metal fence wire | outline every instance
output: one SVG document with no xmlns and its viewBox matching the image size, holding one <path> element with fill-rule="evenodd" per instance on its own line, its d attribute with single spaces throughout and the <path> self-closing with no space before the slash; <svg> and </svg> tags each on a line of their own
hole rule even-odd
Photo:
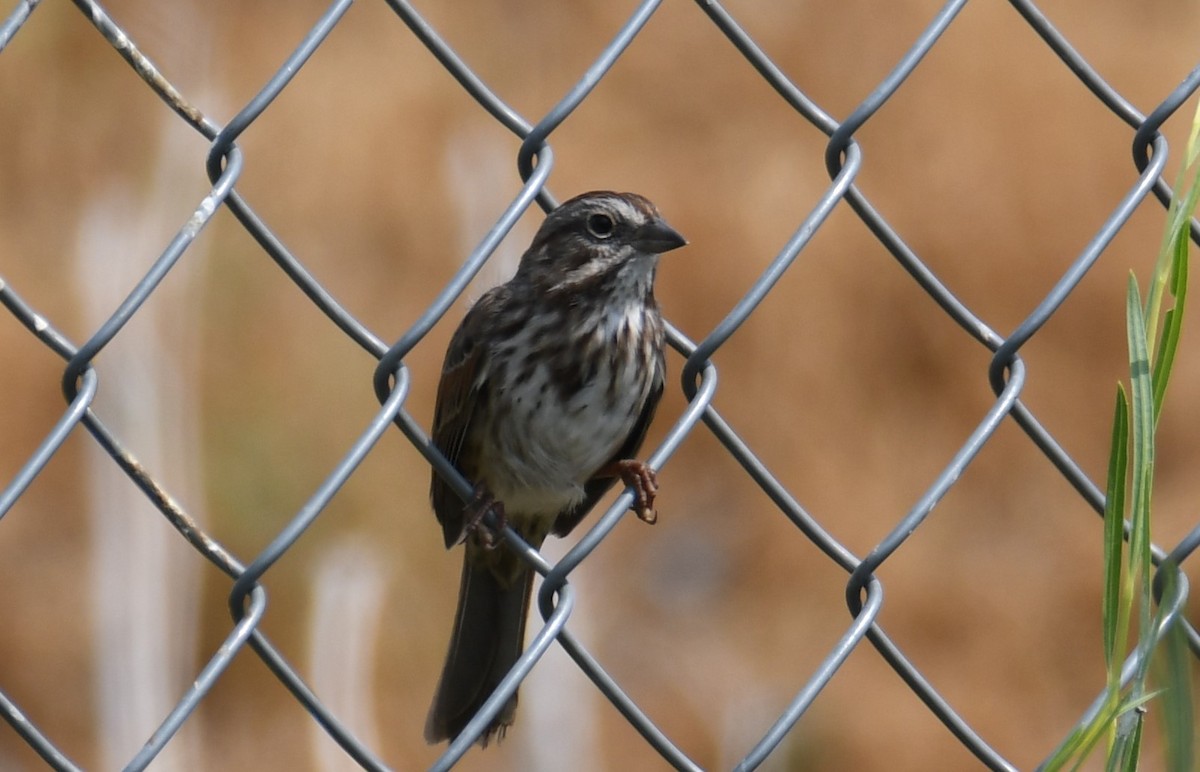
<svg viewBox="0 0 1200 772">
<path fill-rule="evenodd" d="M 198 554 L 228 575 L 233 625 L 178 700 L 126 767 L 145 769 L 173 742 L 240 657 L 257 656 L 353 762 L 370 769 L 385 769 L 388 763 L 327 707 L 262 630 L 270 574 L 394 425 L 430 463 L 447 469 L 407 405 L 414 379 L 405 359 L 438 323 L 454 325 L 451 309 L 527 210 L 556 206 L 547 182 L 555 165 L 552 136 L 613 70 L 659 9 L 659 0 L 641 2 L 556 105 L 533 120 L 521 115 L 496 92 L 409 2 L 386 0 L 391 12 L 485 114 L 521 139 L 517 161 L 522 187 L 446 285 L 398 338 L 370 330 L 287 249 L 237 185 L 247 163 L 237 139 L 267 112 L 337 29 L 352 2 L 333 1 L 253 98 L 221 125 L 153 63 L 151 58 L 100 3 L 74 0 L 84 17 L 176 117 L 210 143 L 205 169 L 212 187 L 113 313 L 78 344 L 1 278 L 0 299 L 14 321 L 67 364 L 60 383 L 68 406 L 0 493 L 0 517 L 10 512 L 43 471 L 82 428 Z M 1103 492 L 1021 399 L 1028 373 L 1020 352 L 1060 310 L 1144 201 L 1168 202 L 1171 192 L 1163 177 L 1168 145 L 1159 128 L 1200 86 L 1199 66 L 1145 116 L 1112 88 L 1032 2 L 1009 0 L 1013 10 L 1106 112 L 1104 121 L 1124 123 L 1130 131 L 1136 177 L 1089 242 L 1010 334 L 1001 334 L 958 298 L 855 184 L 867 165 L 856 137 L 899 92 L 921 61 L 945 39 L 967 2 L 955 0 L 938 9 L 894 67 L 845 118 L 837 121 L 772 61 L 730 10 L 711 0 L 699 0 L 695 6 L 791 111 L 828 137 L 824 160 L 830 182 L 783 246 L 715 327 L 690 337 L 671 326 L 669 335 L 685 403 L 656 447 L 643 449 L 653 467 L 662 468 L 690 435 L 709 432 L 804 538 L 847 574 L 845 630 L 820 663 L 796 683 L 792 700 L 760 728 L 758 742 L 741 750 L 736 769 L 756 769 L 773 755 L 853 653 L 874 651 L 971 755 L 989 769 L 1015 769 L 1004 748 L 994 747 L 937 690 L 878 623 L 885 598 L 881 569 L 924 525 L 931 512 L 1003 426 L 1011 420 L 1093 511 L 1103 512 Z M 158 291 L 170 271 L 189 257 L 200 232 L 222 212 L 229 213 L 335 328 L 379 361 L 373 384 L 381 408 L 317 489 L 255 557 L 243 562 L 188 510 L 93 406 L 103 380 L 102 353 Z M 808 512 L 713 405 L 718 386 L 717 353 L 754 314 L 837 209 L 851 209 L 934 305 L 990 354 L 988 377 L 995 401 L 912 506 L 864 558 L 857 557 Z M 665 763 L 677 769 L 700 769 L 571 631 L 576 598 L 571 576 L 623 518 L 632 495 L 627 492 L 587 522 L 586 532 L 557 563 L 537 563 L 544 577 L 536 602 L 545 624 L 532 636 L 516 670 L 524 677 L 553 646 L 560 646 Z M 43 720 L 0 691 L 0 715 L 30 748 L 55 769 L 77 769 L 72 748 L 43 728 Z M 38 0 L 19 0 L 0 27 L 0 49 L 37 30 L 42 9 Z M 1156 562 L 1169 558 L 1185 568 L 1200 539 L 1200 522 L 1177 543 L 1155 547 Z M 434 769 L 450 769 L 469 750 L 487 721 L 482 716 L 437 759 Z M 1177 615 L 1186 609 L 1186 581 L 1174 597 L 1159 599 Z M 1200 633 L 1189 623 L 1186 632 L 1192 655 L 1200 655 Z M 0 522 L 0 539 L 16 538 L 4 527 L 12 518 Z M 457 477 L 457 489 L 468 494 L 470 483 Z M 1097 701 L 1079 719 L 1084 721 L 1100 706 Z"/>
</svg>

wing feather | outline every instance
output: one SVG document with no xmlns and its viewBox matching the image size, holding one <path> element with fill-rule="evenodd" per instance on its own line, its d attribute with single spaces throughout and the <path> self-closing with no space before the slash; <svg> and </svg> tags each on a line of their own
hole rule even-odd
<svg viewBox="0 0 1200 772">
<path fill-rule="evenodd" d="M 476 463 L 465 443 L 473 421 L 481 414 L 482 401 L 487 397 L 487 377 L 484 347 L 480 344 L 480 334 L 492 318 L 498 295 L 494 290 L 484 295 L 468 312 L 452 338 L 447 350 L 437 394 L 431 439 L 433 443 L 461 473 L 473 481 Z M 435 470 L 432 474 L 430 494 L 434 511 L 443 528 L 446 546 L 451 547 L 461 539 L 464 503 L 445 480 Z"/>
</svg>

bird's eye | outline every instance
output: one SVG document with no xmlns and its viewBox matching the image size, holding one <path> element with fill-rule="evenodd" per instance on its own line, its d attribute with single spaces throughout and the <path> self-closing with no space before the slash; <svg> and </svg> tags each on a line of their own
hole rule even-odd
<svg viewBox="0 0 1200 772">
<path fill-rule="evenodd" d="M 608 239 L 614 232 L 615 228 L 615 224 L 613 220 L 609 215 L 601 213 L 589 215 L 586 223 L 588 232 L 593 236 L 599 239 Z"/>
</svg>

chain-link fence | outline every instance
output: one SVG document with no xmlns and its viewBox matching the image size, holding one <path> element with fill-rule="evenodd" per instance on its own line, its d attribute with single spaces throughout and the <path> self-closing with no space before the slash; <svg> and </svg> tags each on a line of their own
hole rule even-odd
<svg viewBox="0 0 1200 772">
<path fill-rule="evenodd" d="M 182 737 L 181 731 L 197 721 L 206 698 L 223 683 L 240 676 L 230 667 L 250 656 L 257 657 L 345 755 L 328 762 L 334 766 L 348 758 L 368 769 L 384 768 L 390 762 L 352 720 L 328 706 L 320 689 L 311 688 L 263 629 L 272 577 L 280 560 L 290 553 L 368 458 L 374 455 L 395 424 L 428 462 L 439 462 L 422 426 L 428 417 L 409 408 L 416 377 L 408 364 L 412 352 L 434 329 L 451 328 L 458 318 L 451 309 L 491 258 L 511 243 L 526 241 L 519 234 L 509 235 L 534 204 L 547 211 L 557 202 L 547 186 L 555 167 L 555 132 L 577 113 L 581 123 L 597 118 L 585 109 L 594 91 L 618 70 L 626 53 L 647 42 L 644 32 L 652 28 L 661 3 L 645 1 L 631 11 L 615 33 L 601 23 L 605 12 L 598 12 L 592 44 L 600 53 L 574 76 L 566 94 L 541 115 L 525 117 L 468 64 L 470 52 L 457 49 L 409 3 L 389 0 L 388 32 L 406 31 L 404 41 L 418 40 L 425 50 L 427 71 L 410 74 L 415 79 L 444 75 L 435 88 L 469 94 L 473 109 L 518 137 L 517 167 L 522 185 L 500 214 L 489 221 L 486 234 L 474 244 L 453 275 L 419 313 L 406 312 L 407 326 L 396 339 L 394 332 L 368 329 L 355 311 L 356 302 L 335 299 L 337 281 L 323 280 L 290 250 L 252 203 L 259 195 L 269 200 L 272 190 L 239 184 L 251 161 L 238 144 L 242 135 L 277 109 L 300 109 L 281 104 L 312 58 L 334 42 L 351 3 L 347 0 L 332 3 L 254 95 L 222 125 L 211 117 L 215 110 L 182 86 L 176 73 L 160 71 L 152 61 L 154 50 L 142 47 L 120 20 L 96 3 L 78 0 L 75 4 L 98 34 L 126 61 L 138 78 L 173 111 L 176 123 L 185 124 L 208 144 L 206 170 L 212 188 L 192 205 L 195 211 L 177 222 L 178 230 L 164 247 L 155 246 L 156 259 L 135 276 L 114 277 L 125 297 L 114 310 L 100 312 L 101 323 L 87 327 L 73 316 L 65 321 L 40 313 L 41 297 L 50 297 L 53 281 L 37 282 L 34 293 L 24 293 L 14 274 L 34 277 L 39 257 L 9 242 L 10 252 L 0 256 L 7 281 L 0 281 L 0 298 L 10 313 L 40 344 L 67 363 L 60 380 L 67 404 L 32 452 L 24 446 L 6 451 L 20 454 L 20 464 L 4 470 L 9 479 L 0 496 L 0 516 L 18 510 L 26 493 L 46 467 L 73 453 L 70 438 L 85 434 L 105 453 L 106 464 L 115 464 L 189 546 L 228 577 L 224 585 L 233 619 L 222 640 L 210 646 L 207 661 L 199 669 L 172 672 L 177 684 L 185 677 L 191 684 L 156 727 L 142 726 L 146 745 L 128 762 L 128 768 L 144 769 Z M 754 72 L 774 90 L 774 99 L 790 113 L 779 113 L 780 122 L 797 116 L 825 136 L 824 166 L 830 182 L 810 198 L 808 214 L 795 220 L 791 234 L 772 258 L 762 260 L 754 279 L 726 303 L 729 293 L 714 293 L 714 299 L 691 298 L 697 304 L 718 304 L 715 324 L 671 327 L 670 344 L 679 355 L 671 360 L 677 374 L 681 371 L 682 397 L 675 410 L 660 411 L 658 441 L 644 450 L 651 465 L 665 470 L 660 506 L 668 517 L 673 489 L 706 490 L 701 479 L 710 472 L 688 467 L 672 475 L 670 460 L 684 444 L 708 432 L 737 464 L 721 473 L 751 481 L 790 524 L 792 537 L 813 544 L 828 561 L 850 576 L 844 594 L 849 609 L 836 640 L 823 642 L 824 655 L 797 673 L 794 666 L 785 680 L 790 701 L 774 706 L 767 717 L 758 707 L 752 717 L 765 719 L 752 730 L 756 739 L 734 752 L 736 769 L 753 769 L 772 759 L 804 757 L 787 742 L 828 686 L 837 682 L 849 657 L 869 652 L 881 658 L 915 696 L 907 709 L 928 711 L 978 763 L 994 769 L 1016 769 L 1011 750 L 994 742 L 936 686 L 880 625 L 888 565 L 925 526 L 932 510 L 950 493 L 973 461 L 1014 421 L 1036 449 L 1040 465 L 1052 467 L 1066 481 L 1086 507 L 1101 513 L 1104 493 L 1077 462 L 1068 443 L 1061 442 L 1023 399 L 1029 374 L 1021 353 L 1070 302 L 1111 244 L 1139 212 L 1150 212 L 1153 200 L 1166 204 L 1171 193 L 1164 179 L 1168 153 L 1161 127 L 1200 85 L 1200 68 L 1193 69 L 1179 86 L 1162 97 L 1145 116 L 1111 86 L 1033 3 L 1013 1 L 1005 11 L 1022 25 L 1010 24 L 997 34 L 1027 35 L 1031 30 L 1040 40 L 1041 67 L 1056 77 L 1069 70 L 1078 92 L 1090 100 L 1060 109 L 1087 109 L 1098 132 L 1120 129 L 1132 140 L 1134 166 L 1124 190 L 1107 190 L 1110 214 L 1100 222 L 1087 222 L 1089 237 L 1076 256 L 1053 266 L 1055 279 L 1025 306 L 1021 321 L 1005 336 L 957 296 L 927 256 L 903 236 L 904 227 L 890 224 L 883 209 L 870 201 L 858 181 L 871 169 L 858 140 L 882 111 L 905 94 L 906 84 L 925 58 L 953 34 L 966 2 L 959 0 L 928 10 L 923 27 L 909 32 L 899 25 L 886 45 L 877 37 L 862 45 L 898 51 L 898 62 L 866 92 L 867 96 L 839 121 L 804 91 L 803 77 L 776 64 L 739 22 L 739 14 L 710 1 L 685 10 L 720 36 L 694 36 L 691 46 L 737 52 L 742 73 Z M 197 497 L 194 491 L 180 495 L 145 456 L 160 453 L 124 439 L 96 401 L 110 377 L 123 390 L 125 371 L 106 376 L 105 349 L 130 331 L 150 300 L 167 292 L 168 275 L 195 257 L 195 262 L 219 260 L 210 252 L 197 247 L 201 233 L 214 219 L 231 215 L 258 246 L 339 332 L 375 359 L 374 390 L 381 406 L 357 438 L 346 442 L 345 449 L 311 495 L 280 528 L 256 540 L 260 550 L 248 561 L 239 560 L 227 546 L 220 519 L 198 520 L 186 502 Z M 988 353 L 987 374 L 995 399 L 978 417 L 966 440 L 948 449 L 939 445 L 940 467 L 923 477 L 922 490 L 906 513 L 890 513 L 890 533 L 872 536 L 866 558 L 857 557 L 825 517 L 811 515 L 800 503 L 797 490 L 767 468 L 763 452 L 734 428 L 735 422 L 713 405 L 719 393 L 731 402 L 750 401 L 753 397 L 718 388 L 718 378 L 733 369 L 720 366 L 723 349 L 760 311 L 838 210 L 851 210 L 921 291 L 909 295 L 906 302 L 938 310 Z M 548 651 L 560 646 L 654 753 L 676 769 L 696 769 L 716 762 L 697 761 L 697 752 L 665 730 L 661 712 L 647 711 L 623 678 L 608 673 L 602 657 L 593 656 L 576 630 L 586 622 L 577 608 L 575 571 L 608 539 L 625 514 L 631 496 L 627 492 L 588 519 L 585 534 L 556 562 L 539 564 L 545 576 L 536 599 L 545 624 L 532 636 L 517 671 L 530 674 Z M 37 710 L 22 712 L 29 699 L 14 695 L 9 678 L 16 676 L 4 666 L 0 712 L 18 736 L 46 762 L 58 769 L 75 769 L 78 750 L 47 727 L 52 719 Z M 0 63 L 0 72 L 14 66 L 13 58 L 44 56 L 36 41 L 19 50 L 22 39 L 39 37 L 39 23 L 63 24 L 61 9 L 28 1 L 18 2 L 0 28 L 0 49 L 8 49 Z M 1189 555 L 1200 542 L 1200 524 L 1183 529 L 1182 538 L 1165 539 L 1155 553 L 1159 561 L 1169 555 L 1187 571 Z M 486 722 L 480 719 L 450 746 L 434 765 L 440 769 L 451 767 L 467 752 Z M 137 345 L 148 357 L 195 343 L 187 331 L 165 325 L 153 350 Z M 844 716 L 845 724 L 862 723 L 857 732 L 871 733 L 871 697 L 863 695 L 855 717 Z M 403 255 L 415 252 L 411 237 L 396 237 L 400 276 L 424 270 L 418 262 L 407 268 Z M 703 250 L 703 236 L 689 233 L 688 220 L 660 201 L 665 216 L 691 238 L 694 250 Z M 329 198 L 338 196 L 336 180 L 307 178 L 285 184 L 311 186 Z M 19 616 L 8 612 L 6 626 L 29 629 L 31 641 L 23 656 L 36 657 L 38 632 Z M 654 80 L 653 68 L 635 72 L 651 96 L 671 90 L 673 84 Z M 231 462 L 250 469 L 248 476 L 266 472 L 272 462 L 249 453 Z M 973 598 L 986 605 L 990 597 L 1014 591 L 995 581 L 975 588 Z M 10 516 L 0 528 L 0 540 L 18 541 L 20 515 Z M 408 715 L 411 731 L 393 728 L 402 743 L 417 743 L 421 718 Z M 430 536 L 438 532 L 423 500 L 401 502 L 404 511 L 422 510 Z M 261 765 L 273 758 L 272 745 L 289 742 L 278 734 L 260 740 Z M 766 368 L 779 363 L 786 354 L 777 349 L 760 354 L 752 367 Z M 1032 561 L 1051 561 L 1058 546 L 1028 545 Z M 799 414 L 820 410 L 825 397 L 809 388 Z M 324 422 L 357 423 L 333 414 L 303 416 L 305 428 Z M 307 343 L 262 339 L 263 347 L 276 346 L 300 355 Z M 763 152 L 764 142 L 745 137 L 736 143 L 740 153 Z M 639 131 L 638 105 L 623 105 L 630 132 Z M 910 434 L 895 445 L 900 456 L 927 438 Z M 346 126 L 330 144 L 360 142 L 353 126 Z M 510 9 L 519 24 L 530 24 L 536 8 Z M 930 155 L 929 166 L 954 162 L 951 156 L 938 157 L 929 146 L 914 151 Z M 696 79 L 720 80 L 725 62 L 708 72 L 695 72 Z M 284 6 L 277 11 L 291 22 L 309 10 Z M 439 607 L 428 612 L 432 625 L 446 622 L 448 609 Z M 476 185 L 491 185 L 484 163 L 464 174 L 479 173 Z M 87 253 L 106 238 L 102 227 L 81 248 Z M 986 50 L 974 53 L 988 67 L 1005 68 L 1005 62 L 992 60 Z M 17 369 L 37 354 L 22 348 L 21 358 L 5 358 Z M 392 130 L 394 142 L 404 145 L 405 116 Z M 1189 625 L 1188 634 L 1192 653 L 1200 653 L 1200 635 Z M 111 208 L 99 219 L 123 235 Z M 310 491 L 316 478 L 297 474 L 295 485 Z M 1185 593 L 1162 602 L 1184 610 L 1188 601 Z M 1023 758 L 1040 758 L 1052 748 L 1047 745 L 1040 750 L 1022 749 Z M 436 371 L 423 371 L 426 394 L 436 380 Z M 1066 736 L 1070 724 L 1048 727 L 1051 736 Z M 619 136 L 597 153 L 616 153 L 622 140 Z M 788 436 L 804 430 L 781 422 L 777 431 Z M 88 281 L 101 281 L 112 266 L 100 266 Z M 311 332 L 311 319 L 295 335 L 325 335 L 329 331 Z M 392 511 L 398 503 L 373 501 L 372 508 Z M 989 238 L 983 212 L 977 230 L 981 240 Z M 1106 438 L 1105 425 L 1092 426 L 1092 438 Z M 8 115 L 7 120 L 38 121 L 35 115 Z M 337 105 L 309 105 L 303 109 L 337 111 Z M 51 88 L 47 83 L 25 83 L 11 88 Z M 26 152 L 6 139 L 4 153 Z M 1000 223 L 1002 228 L 1021 228 L 1021 218 Z M 151 407 L 135 398 L 130 414 Z M 755 17 L 755 23 L 769 32 L 773 21 Z M 62 700 L 78 700 L 84 689 L 61 695 Z M 76 337 L 61 332 L 67 325 L 84 331 Z M 32 192 L 4 190 L 10 198 L 29 196 Z M 460 253 L 445 245 L 438 260 Z M 681 133 L 688 119 L 686 114 L 672 125 Z M 799 330 L 792 345 L 803 348 L 805 335 Z M 889 309 L 865 308 L 860 314 L 889 313 Z M 932 209 L 921 216 L 936 221 L 942 214 Z M 675 306 L 667 302 L 667 315 L 678 322 Z M 676 165 L 670 173 L 686 178 L 686 168 Z M 960 611 L 949 624 L 965 623 L 966 614 Z M 129 536 L 115 547 L 119 553 L 129 548 Z M 1155 14 L 1186 13 L 1156 6 Z M 1097 518 L 1087 526 L 1098 534 L 1102 522 Z M 670 266 L 660 286 L 669 292 Z M 139 598 L 122 595 L 121 603 L 136 604 Z M 433 681 L 410 688 L 432 691 Z M 431 345 L 430 362 L 437 358 L 439 345 Z M 844 298 L 849 306 L 870 296 Z M 470 485 L 459 478 L 458 489 L 468 493 Z M 374 93 L 373 100 L 390 100 L 390 94 Z M 430 183 L 412 179 L 411 186 L 418 189 Z M 800 581 L 789 593 L 806 593 Z M 719 508 L 730 510 L 730 502 L 717 499 Z M 803 317 L 802 310 L 788 311 L 795 320 Z M 789 32 L 803 45 L 801 30 Z M 984 178 L 975 184 L 985 188 L 993 182 Z M 417 531 L 417 517 L 404 526 Z M 793 173 L 781 168 L 778 173 L 786 180 Z M 1006 570 L 1019 573 L 1026 569 L 1019 564 Z M 1056 672 L 1045 672 L 1044 678 L 1053 683 Z M 776 390 L 774 400 L 792 399 Z M 149 527 L 137 522 L 128 525 L 135 530 Z M 696 521 L 689 528 L 701 529 L 706 521 Z M 2 407 L 15 420 L 16 408 Z M 1044 628 L 1042 635 L 1054 637 L 1056 631 Z M 381 197 L 376 206 L 394 206 Z M 382 26 L 386 17 L 377 14 L 374 20 Z M 1077 137 L 1080 145 L 1087 145 L 1089 137 Z M 787 608 L 776 608 L 777 615 L 790 613 Z M 1045 117 L 1060 108 L 1047 106 Z M 572 745 L 570 736 L 561 737 L 563 744 Z M 742 259 L 753 263 L 750 249 Z M 1102 385 L 1111 392 L 1112 378 Z M 31 366 L 29 376 L 42 372 Z M 0 178 L 0 189 L 11 184 Z M 221 758 L 217 748 L 209 758 Z M 851 80 L 849 61 L 843 63 Z M 398 35 L 389 44 L 401 45 Z M 1022 191 L 1009 192 L 1019 200 Z M 1152 252 L 1143 245 L 1130 247 Z"/>
</svg>

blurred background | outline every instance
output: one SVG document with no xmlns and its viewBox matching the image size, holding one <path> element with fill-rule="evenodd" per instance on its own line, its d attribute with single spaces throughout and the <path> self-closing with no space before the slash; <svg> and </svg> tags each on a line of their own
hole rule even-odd
<svg viewBox="0 0 1200 772">
<path fill-rule="evenodd" d="M 207 532 L 248 563 L 297 512 L 376 413 L 372 360 L 313 307 L 226 211 L 220 212 L 126 329 L 99 355 L 97 413 Z M 333 295 L 382 339 L 395 341 L 430 302 L 518 191 L 517 140 L 473 102 L 382 2 L 356 4 L 287 90 L 239 140 L 246 166 L 236 188 Z M 714 357 L 721 378 L 715 406 L 814 517 L 857 555 L 865 555 L 913 506 L 992 405 L 985 351 L 939 311 L 843 203 L 752 317 Z M 866 158 L 858 187 L 959 298 L 1004 336 L 1033 310 L 1135 182 L 1130 130 L 1086 91 L 1006 3 L 971 3 L 887 106 L 856 135 Z M 797 532 L 702 426 L 662 470 L 658 525 L 624 521 L 572 578 L 580 597 L 569 627 L 669 737 L 704 768 L 729 768 L 764 734 L 848 626 L 843 573 Z M 228 579 L 196 554 L 79 429 L 0 525 L 0 687 L 64 752 L 89 769 L 119 769 L 147 739 L 229 632 Z M 929 518 L 879 573 L 886 593 L 881 625 L 982 738 L 1023 769 L 1045 757 L 1102 688 L 1100 520 L 1011 421 L 1005 424 Z M 666 2 L 588 100 L 550 137 L 556 160 L 549 187 L 561 198 L 599 187 L 645 193 L 692 244 L 662 260 L 657 291 L 666 315 L 690 338 L 703 339 L 748 289 L 827 188 L 823 135 L 789 109 L 691 2 Z M 112 312 L 210 190 L 203 164 L 209 145 L 162 104 L 73 5 L 40 5 L 0 58 L 0 276 L 78 345 Z M 268 574 L 265 631 L 335 713 L 395 769 L 425 768 L 439 755 L 420 736 L 452 622 L 461 555 L 445 552 L 427 500 L 429 467 L 398 431 L 390 431 L 311 529 Z M 1095 482 L 1104 477 L 1115 383 L 1125 375 L 1124 295 L 1128 271 L 1149 275 L 1165 216 L 1153 201 L 1140 210 L 1049 324 L 1022 350 L 1029 378 L 1022 398 Z M 325 8 L 317 2 L 113 2 L 105 8 L 187 99 L 222 124 L 261 88 Z M 632 3 L 424 2 L 419 10 L 493 89 L 533 123 L 566 93 L 632 10 Z M 783 770 L 975 768 L 976 763 L 869 646 L 859 647 L 763 768 Z M 738 0 L 727 7 L 800 88 L 840 121 L 888 74 L 941 6 L 933 1 L 766 3 Z M 253 655 L 243 651 L 153 768 L 339 770 L 352 765 Z M 559 650 L 551 650 L 524 685 L 518 720 L 503 745 L 469 753 L 461 770 L 656 769 L 665 765 Z M 1148 114 L 1197 62 L 1200 21 L 1193 3 L 1058 0 L 1043 9 L 1083 56 L 1138 109 Z M 0 318 L 0 484 L 7 484 L 62 413 L 62 362 L 5 313 Z M 1172 545 L 1194 525 L 1200 366 L 1189 321 L 1162 429 L 1155 503 L 1157 543 Z M 441 323 L 412 351 L 409 411 L 428 428 L 444 345 L 472 298 L 509 275 L 541 218 L 535 206 Z M 8 727 L 0 728 L 0 769 L 39 769 L 38 757 Z M 684 410 L 674 354 L 668 393 L 648 441 L 651 448 Z M 1181 152 L 1190 114 L 1167 123 L 1172 154 Z"/>
</svg>

